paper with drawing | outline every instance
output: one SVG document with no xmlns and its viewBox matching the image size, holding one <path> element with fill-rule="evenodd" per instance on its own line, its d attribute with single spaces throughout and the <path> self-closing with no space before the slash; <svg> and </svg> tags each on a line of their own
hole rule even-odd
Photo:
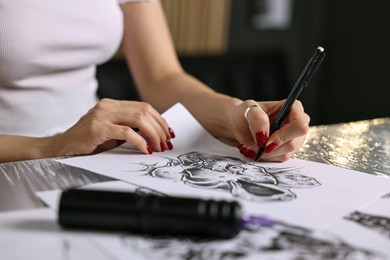
<svg viewBox="0 0 390 260">
<path fill-rule="evenodd" d="M 355 209 L 368 204 L 390 191 L 390 179 L 366 174 L 354 171 L 306 161 L 292 159 L 284 163 L 255 163 L 239 154 L 236 148 L 227 145 L 209 135 L 182 105 L 178 104 L 163 114 L 165 118 L 176 133 L 176 138 L 172 140 L 174 150 L 144 155 L 129 145 L 124 145 L 113 150 L 93 156 L 87 156 L 65 159 L 60 162 L 92 171 L 137 185 L 147 187 L 169 195 L 190 196 L 213 198 L 235 199 L 241 202 L 247 214 L 256 214 L 265 215 L 299 225 L 303 225 L 310 228 L 318 228 L 325 227 L 341 218 Z"/>
<path fill-rule="evenodd" d="M 390 259 L 390 241 L 388 235 L 388 221 L 381 225 L 383 219 L 389 219 L 390 200 L 381 199 L 366 207 L 358 210 L 366 215 L 371 215 L 364 223 L 369 223 L 370 227 L 357 227 L 354 221 L 349 220 L 349 214 L 326 229 L 310 229 L 303 226 L 293 225 L 287 222 L 277 223 L 259 228 L 254 227 L 242 229 L 237 237 L 227 240 L 215 240 L 184 237 L 154 236 L 144 236 L 136 235 L 126 232 L 103 233 L 95 232 L 88 234 L 92 244 L 102 248 L 104 252 L 108 252 L 117 259 L 127 259 L 131 256 L 137 259 L 237 259 L 264 259 L 369 259 Z M 112 190 L 145 194 L 152 194 L 163 196 L 168 195 L 152 189 L 119 181 L 112 181 L 84 186 L 83 189 L 106 190 Z M 41 192 L 37 194 L 51 207 L 57 210 L 61 190 Z M 372 215 L 379 216 L 380 221 L 372 221 Z"/>
</svg>

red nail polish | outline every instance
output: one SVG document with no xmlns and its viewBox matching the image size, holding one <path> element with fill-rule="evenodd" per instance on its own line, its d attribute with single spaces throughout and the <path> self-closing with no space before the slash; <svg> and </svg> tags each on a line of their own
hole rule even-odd
<svg viewBox="0 0 390 260">
<path fill-rule="evenodd" d="M 169 127 L 169 131 L 171 138 L 175 138 L 175 134 L 173 130 Z"/>
<path fill-rule="evenodd" d="M 166 142 L 169 150 L 172 150 L 173 148 L 173 146 L 171 142 L 169 141 L 171 140 L 167 140 Z"/>
<path fill-rule="evenodd" d="M 244 144 L 238 143 L 237 146 L 238 149 L 242 149 L 243 145 Z"/>
<path fill-rule="evenodd" d="M 256 133 L 256 140 L 258 147 L 264 147 L 266 143 L 268 138 L 267 137 L 266 132 L 262 131 Z"/>
<path fill-rule="evenodd" d="M 241 145 L 239 149 L 239 152 L 245 156 L 248 157 L 255 157 L 256 153 L 255 151 L 251 150 L 245 148 Z"/>
<path fill-rule="evenodd" d="M 153 153 L 153 149 L 148 145 L 146 147 L 149 154 L 152 154 Z"/>
<path fill-rule="evenodd" d="M 165 151 L 165 146 L 163 145 L 163 141 L 162 143 L 161 141 L 160 146 L 161 151 Z"/>
<path fill-rule="evenodd" d="M 252 150 L 249 150 L 247 149 L 245 154 L 244 155 L 248 157 L 252 158 L 256 156 L 256 152 Z"/>
<path fill-rule="evenodd" d="M 244 148 L 243 147 L 239 147 L 239 152 L 242 154 L 244 154 Z"/>
<path fill-rule="evenodd" d="M 256 153 L 256 152 L 252 150 L 244 149 L 242 153 L 244 155 L 247 157 L 251 157 L 249 158 L 255 157 Z"/>
<path fill-rule="evenodd" d="M 270 153 L 275 150 L 278 146 L 279 145 L 275 142 L 272 143 L 265 147 L 265 153 Z"/>
</svg>

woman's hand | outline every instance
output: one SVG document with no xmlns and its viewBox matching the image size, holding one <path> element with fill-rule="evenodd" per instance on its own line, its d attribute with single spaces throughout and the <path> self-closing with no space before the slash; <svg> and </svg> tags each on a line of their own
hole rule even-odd
<svg viewBox="0 0 390 260">
<path fill-rule="evenodd" d="M 62 134 L 54 137 L 55 143 L 53 147 L 57 156 L 91 154 L 89 153 L 100 152 L 111 149 L 125 142 L 128 142 L 134 145 L 141 151 L 146 154 L 150 154 L 154 151 L 162 151 L 173 148 L 170 139 L 174 137 L 174 133 L 165 120 L 149 103 L 130 101 L 120 101 L 108 99 L 103 99 L 96 105 L 73 126 Z"/>
<path fill-rule="evenodd" d="M 261 102 L 256 102 L 252 100 L 247 100 L 236 107 L 234 118 L 235 137 L 238 142 L 238 147 L 241 153 L 248 157 L 254 158 L 259 147 L 265 147 L 265 151 L 260 160 L 265 161 L 284 161 L 291 157 L 302 145 L 309 130 L 309 126 L 310 118 L 304 111 L 302 104 L 298 100 L 294 103 L 288 115 L 281 125 L 279 129 L 269 136 L 269 128 L 285 101 Z M 246 109 L 252 105 L 257 105 L 260 107 L 255 107 L 249 110 L 246 118 L 244 115 Z"/>
</svg>

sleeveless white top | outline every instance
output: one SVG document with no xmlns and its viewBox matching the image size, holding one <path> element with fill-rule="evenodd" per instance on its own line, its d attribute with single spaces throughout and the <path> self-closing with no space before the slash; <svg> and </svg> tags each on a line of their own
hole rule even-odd
<svg viewBox="0 0 390 260">
<path fill-rule="evenodd" d="M 96 65 L 104 62 L 111 58 L 119 46 L 122 38 L 123 30 L 123 15 L 119 4 L 135 0 L 0 0 L 0 134 L 13 134 L 35 136 L 48 136 L 62 132 L 71 126 L 97 102 L 96 92 L 97 88 L 97 82 L 95 76 Z"/>
</svg>

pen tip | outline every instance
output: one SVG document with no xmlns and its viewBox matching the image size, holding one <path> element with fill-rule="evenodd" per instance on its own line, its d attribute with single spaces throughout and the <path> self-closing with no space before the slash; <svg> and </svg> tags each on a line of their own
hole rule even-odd
<svg viewBox="0 0 390 260">
<path fill-rule="evenodd" d="M 259 149 L 255 157 L 254 162 L 254 163 L 258 161 L 258 160 L 264 152 L 264 148 L 263 147 Z"/>
<path fill-rule="evenodd" d="M 324 52 L 324 48 L 320 46 L 318 46 L 317 49 L 318 50 L 322 52 Z"/>
</svg>

